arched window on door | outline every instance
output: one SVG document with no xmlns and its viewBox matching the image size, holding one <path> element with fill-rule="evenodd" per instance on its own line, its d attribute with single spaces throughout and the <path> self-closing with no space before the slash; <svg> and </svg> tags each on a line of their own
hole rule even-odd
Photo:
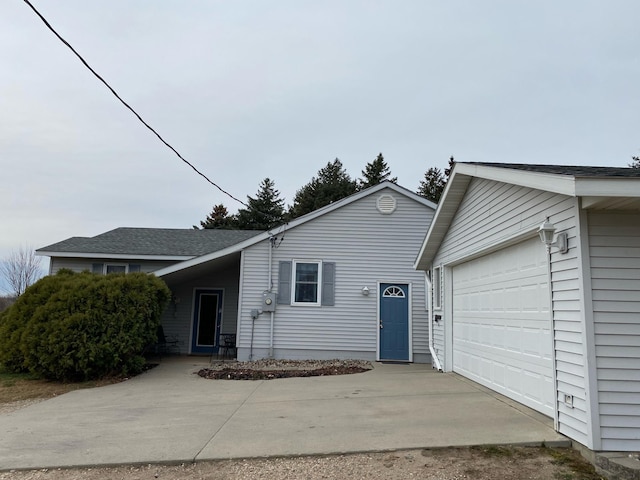
<svg viewBox="0 0 640 480">
<path fill-rule="evenodd" d="M 390 286 L 385 289 L 383 293 L 383 297 L 393 297 L 404 298 L 405 296 L 404 290 L 397 286 Z"/>
</svg>

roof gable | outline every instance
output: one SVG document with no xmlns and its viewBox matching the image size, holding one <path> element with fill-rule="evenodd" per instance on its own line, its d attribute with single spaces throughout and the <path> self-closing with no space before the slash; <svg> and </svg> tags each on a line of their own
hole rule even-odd
<svg viewBox="0 0 640 480">
<path fill-rule="evenodd" d="M 248 247 L 269 239 L 272 236 L 277 235 L 285 230 L 289 230 L 332 212 L 352 203 L 386 189 L 390 189 L 397 193 L 415 201 L 425 206 L 434 210 L 438 207 L 436 204 L 390 181 L 385 181 L 381 183 L 366 189 L 293 220 L 289 223 L 260 234 L 245 241 L 229 247 L 223 250 L 213 252 L 169 266 L 155 272 L 156 276 L 162 276 L 167 275 L 205 263 L 242 250 Z"/>
<path fill-rule="evenodd" d="M 448 230 L 470 182 L 473 177 L 497 181 L 525 187 L 548 191 L 573 197 L 582 197 L 582 208 L 607 208 L 608 204 L 612 208 L 640 208 L 640 169 L 610 167 L 509 164 L 471 162 L 473 163 L 456 163 L 442 196 L 434 217 L 413 268 L 427 270 Z"/>
</svg>

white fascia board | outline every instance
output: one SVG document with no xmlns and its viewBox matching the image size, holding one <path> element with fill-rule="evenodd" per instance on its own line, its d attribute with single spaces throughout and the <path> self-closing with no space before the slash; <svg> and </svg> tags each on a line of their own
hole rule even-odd
<svg viewBox="0 0 640 480">
<path fill-rule="evenodd" d="M 640 177 L 624 178 L 609 178 L 587 177 L 580 177 L 576 179 L 576 196 L 606 197 L 640 197 Z"/>
<path fill-rule="evenodd" d="M 176 261 L 182 261 L 194 258 L 194 256 L 159 255 L 145 255 L 123 254 L 101 253 L 88 253 L 66 252 L 44 251 L 40 250 L 35 252 L 37 256 L 46 256 L 60 258 L 84 258 L 107 259 L 136 260 L 153 260 Z"/>
<path fill-rule="evenodd" d="M 420 250 L 413 266 L 414 270 L 427 270 L 430 264 L 447 232 L 454 215 L 457 210 L 472 177 L 461 173 L 459 167 L 465 164 L 456 164 L 443 192 L 439 203 Z"/>
<path fill-rule="evenodd" d="M 460 163 L 455 165 L 458 169 L 458 173 L 481 178 L 537 189 L 570 196 L 576 196 L 576 177 L 569 175 L 562 175 L 513 169 L 506 167 L 501 167 Z"/>
<path fill-rule="evenodd" d="M 384 188 L 388 188 L 393 190 L 398 193 L 414 200 L 434 210 L 436 210 L 439 205 L 403 187 L 391 182 L 384 182 L 381 184 Z"/>
</svg>

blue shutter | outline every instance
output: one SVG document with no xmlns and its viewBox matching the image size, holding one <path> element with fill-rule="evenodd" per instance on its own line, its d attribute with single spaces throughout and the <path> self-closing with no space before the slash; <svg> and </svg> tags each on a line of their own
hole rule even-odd
<svg viewBox="0 0 640 480">
<path fill-rule="evenodd" d="M 321 305 L 326 306 L 335 306 L 335 262 L 323 262 L 322 267 L 322 282 Z"/>
<path fill-rule="evenodd" d="M 103 263 L 93 263 L 92 266 L 92 273 L 97 274 L 101 274 L 103 273 L 104 265 Z"/>
<path fill-rule="evenodd" d="M 278 285 L 277 304 L 287 304 L 287 305 L 291 303 L 291 273 L 292 261 L 280 261 L 279 264 Z"/>
</svg>

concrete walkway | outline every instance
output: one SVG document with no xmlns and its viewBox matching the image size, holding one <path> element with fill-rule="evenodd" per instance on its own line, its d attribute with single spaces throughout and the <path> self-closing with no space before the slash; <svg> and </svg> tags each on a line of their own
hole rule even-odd
<svg viewBox="0 0 640 480">
<path fill-rule="evenodd" d="M 376 365 L 373 371 L 355 375 L 284 379 L 265 381 L 217 381 L 203 379 L 192 373 L 208 365 L 196 358 L 169 359 L 149 372 L 122 383 L 94 389 L 74 391 L 0 417 L 0 469 L 11 469 L 163 462 L 190 462 L 197 460 L 277 456 L 488 444 L 569 444 L 566 438 L 553 431 L 552 420 L 506 399 L 454 374 L 436 373 L 427 365 Z"/>
</svg>

